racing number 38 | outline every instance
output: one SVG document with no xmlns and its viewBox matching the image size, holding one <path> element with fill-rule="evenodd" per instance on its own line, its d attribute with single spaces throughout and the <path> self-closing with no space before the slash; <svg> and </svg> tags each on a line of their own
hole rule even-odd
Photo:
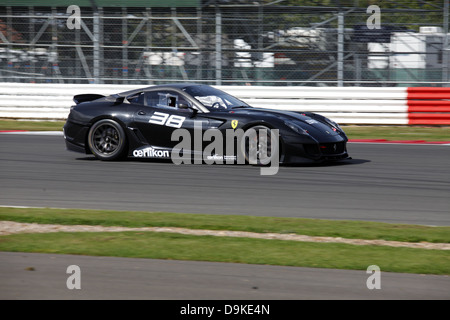
<svg viewBox="0 0 450 320">
<path fill-rule="evenodd" d="M 152 116 L 149 121 L 149 123 L 157 124 L 158 125 L 163 125 L 176 128 L 181 128 L 181 127 L 183 123 L 186 118 L 182 116 L 172 115 L 166 114 L 168 113 L 155 112 Z"/>
</svg>

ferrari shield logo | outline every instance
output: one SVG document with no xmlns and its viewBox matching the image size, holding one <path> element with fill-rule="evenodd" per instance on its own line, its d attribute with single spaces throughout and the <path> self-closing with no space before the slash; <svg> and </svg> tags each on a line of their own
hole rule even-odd
<svg viewBox="0 0 450 320">
<path fill-rule="evenodd" d="M 233 129 L 237 129 L 236 128 L 238 124 L 238 120 L 232 120 L 231 122 L 231 126 Z"/>
</svg>

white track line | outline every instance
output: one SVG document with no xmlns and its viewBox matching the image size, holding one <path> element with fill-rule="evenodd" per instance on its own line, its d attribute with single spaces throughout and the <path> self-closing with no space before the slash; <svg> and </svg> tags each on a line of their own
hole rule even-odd
<svg viewBox="0 0 450 320">
<path fill-rule="evenodd" d="M 450 146 L 450 143 L 411 143 L 391 142 L 354 142 L 350 141 L 347 143 L 356 144 L 364 144 L 383 145 L 411 145 L 418 146 L 416 145 L 427 146 Z"/>
<path fill-rule="evenodd" d="M 0 134 L 4 134 L 23 135 L 44 135 L 59 136 L 63 136 L 63 132 L 61 131 L 0 131 Z"/>
</svg>

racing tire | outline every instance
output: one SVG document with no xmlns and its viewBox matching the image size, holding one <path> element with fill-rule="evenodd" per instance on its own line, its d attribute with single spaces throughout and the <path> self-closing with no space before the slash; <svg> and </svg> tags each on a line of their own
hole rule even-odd
<svg viewBox="0 0 450 320">
<path fill-rule="evenodd" d="M 93 124 L 88 133 L 88 145 L 90 150 L 94 155 L 97 158 L 101 160 L 108 161 L 120 160 L 126 157 L 127 153 L 127 145 L 126 134 L 120 124 L 113 120 L 109 119 L 102 119 Z"/>
<path fill-rule="evenodd" d="M 272 161 L 274 155 L 278 154 L 279 158 L 279 143 L 275 145 L 272 145 L 272 140 L 271 136 L 272 132 L 269 127 L 262 125 L 256 125 L 246 130 L 243 136 L 243 139 L 241 143 L 241 151 L 245 159 L 246 163 L 254 165 L 261 166 L 269 165 Z M 265 131 L 268 134 L 264 134 Z M 277 136 L 277 142 L 279 139 Z"/>
</svg>

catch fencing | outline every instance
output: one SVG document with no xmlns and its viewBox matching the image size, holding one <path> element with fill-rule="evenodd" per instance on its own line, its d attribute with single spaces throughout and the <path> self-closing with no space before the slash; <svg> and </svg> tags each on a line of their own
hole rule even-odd
<svg viewBox="0 0 450 320">
<path fill-rule="evenodd" d="M 319 0 L 287 1 L 253 0 L 185 0 L 73 1 L 81 6 L 67 6 L 73 2 L 63 0 L 17 1 L 7 0 L 0 4 L 0 82 L 104 84 L 129 84 L 148 85 L 182 81 L 219 85 L 285 86 L 347 86 L 382 87 L 450 86 L 449 5 L 449 0 L 423 1 L 398 0 L 392 1 Z"/>
</svg>

